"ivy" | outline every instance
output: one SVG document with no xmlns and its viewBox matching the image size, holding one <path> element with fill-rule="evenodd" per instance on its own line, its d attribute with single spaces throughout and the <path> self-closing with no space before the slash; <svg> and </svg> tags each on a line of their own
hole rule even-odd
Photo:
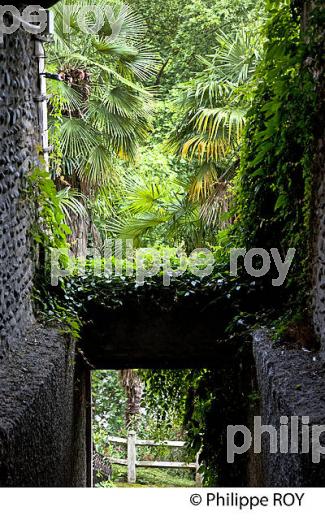
<svg viewBox="0 0 325 520">
<path fill-rule="evenodd" d="M 81 322 L 75 309 L 66 305 L 52 296 L 48 287 L 49 267 L 48 261 L 52 248 L 68 250 L 67 236 L 72 232 L 65 222 L 65 216 L 60 205 L 56 187 L 49 173 L 40 160 L 40 162 L 27 177 L 28 183 L 25 195 L 34 201 L 35 215 L 30 231 L 35 250 L 36 268 L 33 293 L 33 300 L 39 318 L 48 324 L 59 324 L 63 332 L 68 334 L 78 340 Z M 61 255 L 62 266 L 67 265 L 68 257 Z"/>
<path fill-rule="evenodd" d="M 248 114 L 246 132 L 241 154 L 240 170 L 236 180 L 236 223 L 232 231 L 240 245 L 247 247 L 278 247 L 281 252 L 286 252 L 290 246 L 296 248 L 295 264 L 286 283 L 291 287 L 293 300 L 300 299 L 299 305 L 306 305 L 308 284 L 309 235 L 311 207 L 311 164 L 313 156 L 313 127 L 316 108 L 316 97 L 313 79 L 305 65 L 305 61 L 310 51 L 301 31 L 301 19 L 289 0 L 268 2 L 270 16 L 265 27 L 265 58 L 258 68 L 256 80 L 257 87 L 253 104 Z"/>
<path fill-rule="evenodd" d="M 32 236 L 34 240 L 37 244 L 41 244 L 48 251 L 51 247 L 56 248 L 67 248 L 67 235 L 71 233 L 70 228 L 65 223 L 65 217 L 60 205 L 57 195 L 56 187 L 48 171 L 40 166 L 36 166 L 27 178 L 28 182 L 27 195 L 32 197 L 35 201 L 35 209 L 36 213 L 34 223 L 31 230 Z"/>
</svg>

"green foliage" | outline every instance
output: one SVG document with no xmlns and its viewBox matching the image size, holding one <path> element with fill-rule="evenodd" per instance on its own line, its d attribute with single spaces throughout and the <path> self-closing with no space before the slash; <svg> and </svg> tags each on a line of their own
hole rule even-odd
<svg viewBox="0 0 325 520">
<path fill-rule="evenodd" d="M 75 339 L 79 339 L 80 321 L 77 312 L 73 305 L 62 304 L 60 300 L 52 296 L 47 286 L 47 280 L 50 268 L 48 260 L 52 249 L 62 249 L 68 252 L 69 248 L 66 237 L 72 232 L 66 224 L 66 217 L 62 200 L 62 192 L 57 192 L 56 187 L 48 171 L 42 168 L 42 164 L 34 169 L 27 177 L 28 182 L 26 194 L 34 200 L 35 216 L 31 229 L 31 235 L 35 245 L 37 260 L 36 266 L 35 281 L 33 292 L 33 300 L 39 319 L 50 325 L 59 325 L 63 333 L 67 334 Z M 63 268 L 68 265 L 68 254 L 61 256 L 60 260 Z"/>
<path fill-rule="evenodd" d="M 80 339 L 81 321 L 78 312 L 73 304 L 66 298 L 64 302 L 63 302 L 55 296 L 53 296 L 44 283 L 44 275 L 38 274 L 33 292 L 33 299 L 37 315 L 40 320 L 47 325 L 60 328 L 63 334 L 70 336 L 76 340 Z"/>
<path fill-rule="evenodd" d="M 69 227 L 65 224 L 65 216 L 60 203 L 55 185 L 50 175 L 46 170 L 40 166 L 35 168 L 27 177 L 28 182 L 27 193 L 30 197 L 31 195 L 36 202 L 35 207 L 36 212 L 35 219 L 32 229 L 32 235 L 35 242 L 41 244 L 48 251 L 50 247 L 61 248 L 66 248 L 67 244 L 66 237 L 71 231 Z"/>
<path fill-rule="evenodd" d="M 98 5 L 113 7 L 120 31 L 117 37 L 112 38 L 110 25 L 105 24 L 98 35 L 83 32 L 78 23 L 78 14 L 81 6 L 89 5 L 88 0 L 82 2 L 62 0 L 53 7 L 55 19 L 54 45 L 48 47 L 48 68 L 50 72 L 59 74 L 62 81 L 49 81 L 50 101 L 50 141 L 54 148 L 51 158 L 51 170 L 57 186 L 61 190 L 60 199 L 67 219 L 73 231 L 76 231 L 76 220 L 85 222 L 91 220 L 91 213 L 104 205 L 107 213 L 111 205 L 110 199 L 118 186 L 122 160 L 135 160 L 138 144 L 148 137 L 153 105 L 153 94 L 145 85 L 156 69 L 157 63 L 155 55 L 144 42 L 145 29 L 142 19 L 128 7 L 116 2 L 112 3 L 108 0 L 101 0 Z M 64 14 L 68 8 L 70 19 L 70 33 L 64 30 Z M 101 199 L 96 204 L 98 195 Z"/>
<path fill-rule="evenodd" d="M 238 165 L 239 151 L 247 111 L 252 101 L 252 96 L 255 88 L 254 71 L 261 58 L 261 42 L 259 25 L 255 23 L 254 25 L 238 31 L 236 35 L 219 32 L 216 36 L 217 47 L 213 55 L 200 60 L 205 69 L 179 88 L 178 96 L 175 100 L 179 107 L 177 125 L 170 134 L 168 144 L 170 150 L 189 160 L 194 167 L 195 172 L 188 187 L 188 194 L 190 201 L 200 203 L 200 218 L 206 225 L 217 224 L 221 227 L 227 207 L 229 195 L 229 180 L 233 177 Z"/>
<path fill-rule="evenodd" d="M 154 127 L 145 146 L 141 148 L 134 165 L 126 164 L 126 173 L 120 177 L 119 185 L 110 201 L 110 210 L 105 212 L 108 205 L 104 197 L 100 196 L 94 214 L 96 225 L 104 236 L 110 235 L 134 239 L 137 245 L 160 243 L 171 245 L 184 243 L 187 250 L 215 242 L 215 226 L 218 222 L 222 228 L 226 220 L 222 216 L 227 206 L 227 179 L 232 176 L 238 162 L 237 148 L 251 94 L 251 88 L 244 89 L 243 85 L 251 76 L 259 57 L 258 26 L 252 13 L 253 2 L 240 3 L 236 0 L 229 2 L 219 1 L 217 10 L 214 2 L 204 2 L 198 0 L 188 5 L 180 0 L 172 0 L 158 5 L 134 0 L 131 4 L 147 21 L 149 42 L 160 52 L 162 64 L 155 81 L 160 84 L 161 100 L 156 104 Z M 250 36 L 243 27 L 244 22 L 251 25 Z M 171 133 L 172 137 L 166 148 L 166 140 Z M 138 186 L 139 181 L 142 185 L 140 198 Z M 136 200 L 136 204 L 129 203 L 130 199 Z M 187 81 L 182 87 L 180 80 Z M 253 7 L 258 11 L 259 3 Z M 106 226 L 109 219 L 113 223 Z"/>
<path fill-rule="evenodd" d="M 247 24 L 257 16 L 261 16 L 264 1 L 242 0 L 195 0 L 189 3 L 184 0 L 159 0 L 155 2 L 148 0 L 130 0 L 130 5 L 140 13 L 147 22 L 148 30 L 148 38 L 161 57 L 162 65 L 156 79 L 157 84 L 161 84 L 163 91 L 167 91 L 178 83 L 189 80 L 193 72 L 201 70 L 202 66 L 197 60 L 197 56 L 204 56 L 212 52 L 217 44 L 216 34 L 221 30 L 233 35 L 241 25 Z"/>
<path fill-rule="evenodd" d="M 96 484 L 95 483 L 95 487 L 100 488 L 110 488 L 114 487 L 114 486 L 113 482 L 112 482 L 108 480 L 107 481 L 103 481 Z"/>
<path fill-rule="evenodd" d="M 155 300 L 155 304 L 165 309 L 172 308 L 175 304 L 199 294 L 204 295 L 209 295 L 216 283 L 215 279 L 202 279 L 188 272 L 171 279 L 171 288 L 163 286 L 163 270 L 145 280 L 143 285 L 136 283 L 135 271 L 132 273 L 132 264 L 128 264 L 123 261 L 115 260 L 122 274 L 114 274 L 104 265 L 105 260 L 99 258 L 98 270 L 94 272 L 94 260 L 87 261 L 83 265 L 83 274 L 74 273 L 73 269 L 69 276 L 59 279 L 59 285 L 50 289 L 52 297 L 58 301 L 63 306 L 69 308 L 74 312 L 78 313 L 82 320 L 87 314 L 88 302 L 107 306 L 111 310 L 121 309 L 128 301 L 142 299 Z M 215 270 L 214 278 L 221 277 L 218 264 Z M 171 263 L 171 267 L 177 270 L 179 259 L 175 258 L 175 264 Z M 222 291 L 228 291 L 228 286 L 225 282 Z M 125 273 L 126 264 L 129 268 L 129 274 Z"/>
<path fill-rule="evenodd" d="M 235 208 L 237 219 L 234 229 L 236 243 L 249 247 L 278 247 L 283 254 L 291 247 L 296 248 L 295 262 L 288 281 L 296 297 L 300 294 L 304 296 L 302 289 L 308 286 L 308 269 L 311 187 L 311 169 L 313 138 L 313 120 L 315 112 L 315 94 L 313 80 L 304 62 L 310 50 L 301 34 L 300 20 L 296 18 L 289 1 L 270 2 L 270 17 L 265 27 L 266 40 L 264 58 L 257 71 L 257 88 L 252 107 L 249 111 L 244 143 L 241 156 L 240 172 L 237 179 L 237 199 Z"/>
<path fill-rule="evenodd" d="M 107 435 L 125 436 L 126 432 L 125 425 L 125 419 L 126 395 L 120 383 L 119 378 L 118 371 L 92 371 L 92 389 L 93 409 L 94 413 L 93 418 L 93 440 L 97 451 L 103 455 L 107 455 L 108 444 L 107 439 Z M 110 455 L 120 456 L 119 452 L 115 453 L 110 453 Z"/>
<path fill-rule="evenodd" d="M 157 167 L 155 176 L 149 175 L 145 176 L 141 170 L 141 176 L 133 176 L 124 183 L 124 196 L 108 229 L 112 234 L 124 239 L 133 239 L 135 246 L 155 245 L 163 244 L 167 246 L 184 246 L 188 252 L 197 247 L 204 246 L 209 236 L 209 231 L 200 222 L 198 204 L 193 204 L 189 199 L 183 186 L 176 178 L 173 182 L 173 173 L 166 157 L 165 159 L 166 167 L 163 179 L 157 176 Z M 165 176 L 171 171 L 170 178 Z M 210 235 L 211 241 L 214 236 Z"/>
<path fill-rule="evenodd" d="M 189 382 L 191 377 L 191 370 L 158 370 L 154 369 L 149 371 L 142 371 L 142 377 L 145 382 L 146 402 L 147 406 L 153 410 L 158 420 L 165 421 L 171 415 L 175 415 L 180 418 L 185 416 L 185 405 L 187 390 L 189 386 Z"/>
</svg>

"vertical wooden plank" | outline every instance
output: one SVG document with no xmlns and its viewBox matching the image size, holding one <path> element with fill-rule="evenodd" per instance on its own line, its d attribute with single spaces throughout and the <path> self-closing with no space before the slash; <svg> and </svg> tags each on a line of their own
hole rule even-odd
<svg viewBox="0 0 325 520">
<path fill-rule="evenodd" d="M 201 473 L 199 473 L 200 466 L 199 459 L 200 455 L 200 451 L 199 451 L 196 456 L 196 476 L 195 474 L 196 485 L 199 487 L 201 487 L 203 482 Z"/>
<path fill-rule="evenodd" d="M 132 431 L 128 432 L 127 454 L 128 464 L 128 483 L 132 484 L 137 482 L 136 481 L 136 433 L 135 431 Z"/>
</svg>

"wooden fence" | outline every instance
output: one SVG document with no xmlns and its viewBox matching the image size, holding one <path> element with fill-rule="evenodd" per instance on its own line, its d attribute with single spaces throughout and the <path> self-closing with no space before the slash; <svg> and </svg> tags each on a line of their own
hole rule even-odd
<svg viewBox="0 0 325 520">
<path fill-rule="evenodd" d="M 128 434 L 127 438 L 112 436 L 107 437 L 107 441 L 117 444 L 122 444 L 127 446 L 127 459 L 122 459 L 111 457 L 109 459 L 111 463 L 127 466 L 128 470 L 128 483 L 136 483 L 136 467 L 152 467 L 163 468 L 186 469 L 186 468 L 195 470 L 196 476 L 196 485 L 202 485 L 202 480 L 199 471 L 199 453 L 196 457 L 196 462 L 192 463 L 173 461 L 138 461 L 136 455 L 136 446 L 166 446 L 172 448 L 183 448 L 186 442 L 180 441 L 171 441 L 167 440 L 158 442 L 150 440 L 141 440 L 136 438 L 136 432 L 130 431 Z"/>
</svg>

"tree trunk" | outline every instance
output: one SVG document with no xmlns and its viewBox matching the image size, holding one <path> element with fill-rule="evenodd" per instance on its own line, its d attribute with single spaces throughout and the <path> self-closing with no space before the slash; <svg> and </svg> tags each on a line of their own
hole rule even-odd
<svg viewBox="0 0 325 520">
<path fill-rule="evenodd" d="M 126 426 L 128 429 L 132 427 L 133 429 L 138 417 L 140 410 L 143 391 L 143 385 L 137 371 L 130 369 L 125 370 L 120 370 L 120 376 L 122 385 L 125 390 L 127 397 L 127 402 L 125 414 Z"/>
</svg>

